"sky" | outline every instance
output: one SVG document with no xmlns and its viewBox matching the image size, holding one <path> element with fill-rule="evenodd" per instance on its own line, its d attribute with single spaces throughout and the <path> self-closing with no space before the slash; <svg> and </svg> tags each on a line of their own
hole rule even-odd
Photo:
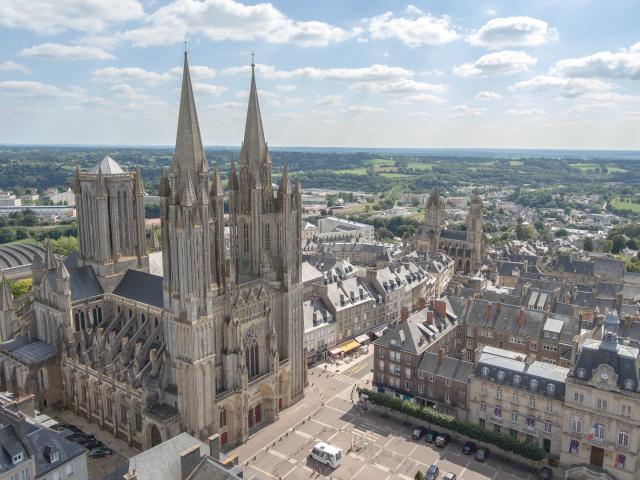
<svg viewBox="0 0 640 480">
<path fill-rule="evenodd" d="M 640 149 L 640 3 L 636 0 L 503 0 L 392 1 L 370 0 L 289 0 L 270 3 L 228 0 L 0 0 L 0 143 L 25 144 L 174 145 L 183 55 L 186 40 L 202 136 L 205 145 L 238 146 L 242 139 L 250 79 L 251 52 L 255 53 L 256 74 L 265 133 L 271 146 L 362 147 L 412 147 Z"/>
</svg>

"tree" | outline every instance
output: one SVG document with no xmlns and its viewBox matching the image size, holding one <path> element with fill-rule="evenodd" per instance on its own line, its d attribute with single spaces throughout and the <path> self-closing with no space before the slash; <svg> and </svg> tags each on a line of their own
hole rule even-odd
<svg viewBox="0 0 640 480">
<path fill-rule="evenodd" d="M 76 237 L 62 236 L 56 240 L 52 242 L 52 249 L 56 254 L 65 256 L 74 251 L 80 250 L 79 249 L 78 241 Z"/>
<path fill-rule="evenodd" d="M 27 293 L 31 289 L 32 285 L 32 278 L 27 278 L 14 281 L 9 281 L 9 285 L 11 290 L 11 292 L 14 298 L 17 298 Z"/>
<path fill-rule="evenodd" d="M 584 240 L 583 245 L 583 249 L 586 251 L 593 251 L 594 247 L 593 241 L 592 237 L 586 237 Z"/>
<path fill-rule="evenodd" d="M 629 249 L 634 250 L 638 250 L 638 245 L 636 240 L 634 239 L 629 239 L 626 243 L 626 245 Z"/>
<path fill-rule="evenodd" d="M 625 247 L 626 241 L 624 236 L 620 234 L 616 235 L 612 238 L 612 244 L 611 253 L 616 254 L 620 253 L 623 248 Z"/>
<path fill-rule="evenodd" d="M 415 474 L 414 479 L 417 480 L 424 480 L 424 476 L 422 472 L 420 471 L 419 471 Z"/>
<path fill-rule="evenodd" d="M 613 245 L 613 241 L 608 239 L 603 242 L 603 244 L 602 249 L 603 253 L 610 253 L 612 250 Z"/>
<path fill-rule="evenodd" d="M 567 237 L 568 235 L 568 231 L 562 227 L 555 232 L 555 236 L 558 237 Z"/>
</svg>

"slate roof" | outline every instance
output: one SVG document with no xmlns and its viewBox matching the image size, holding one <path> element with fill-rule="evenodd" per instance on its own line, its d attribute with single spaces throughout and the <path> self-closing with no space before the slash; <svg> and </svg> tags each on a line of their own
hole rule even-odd
<svg viewBox="0 0 640 480">
<path fill-rule="evenodd" d="M 422 357 L 418 366 L 417 370 L 431 374 L 453 379 L 462 382 L 468 382 L 469 377 L 473 371 L 474 367 L 473 363 L 460 360 L 450 357 L 444 356 L 441 362 L 438 362 L 438 353 L 425 352 Z"/>
<path fill-rule="evenodd" d="M 118 163 L 112 158 L 107 154 L 102 160 L 88 171 L 89 174 L 98 174 L 100 168 L 103 174 L 119 174 L 126 173 Z"/>
<path fill-rule="evenodd" d="M 114 291 L 113 294 L 135 301 L 160 308 L 164 306 L 163 298 L 162 277 L 148 273 L 129 268 Z"/>
<path fill-rule="evenodd" d="M 4 245 L 0 246 L 0 271 L 9 268 L 27 265 L 31 264 L 35 255 L 37 255 L 44 261 L 46 250 L 39 245 L 24 243 L 16 243 L 18 244 Z"/>
<path fill-rule="evenodd" d="M 104 293 L 91 266 L 86 265 L 78 268 L 73 268 L 69 270 L 71 295 L 72 302 L 101 295 Z"/>
<path fill-rule="evenodd" d="M 23 461 L 18 464 L 19 465 L 29 458 L 29 454 L 25 448 L 13 427 L 13 426 L 5 424 L 0 427 L 0 472 L 4 473 L 18 467 L 13 465 L 12 460 L 13 455 L 21 453 L 23 454 Z"/>
<path fill-rule="evenodd" d="M 18 347 L 10 351 L 12 356 L 22 363 L 27 365 L 40 363 L 48 360 L 56 356 L 57 352 L 56 347 L 44 341 L 37 340 Z"/>
<path fill-rule="evenodd" d="M 59 433 L 43 427 L 37 429 L 26 435 L 26 439 L 34 455 L 36 467 L 36 476 L 41 477 L 50 471 L 81 455 L 86 454 L 86 449 L 78 443 L 67 440 Z M 52 463 L 45 454 L 46 447 L 58 452 L 58 460 Z"/>
<path fill-rule="evenodd" d="M 466 241 L 467 239 L 467 232 L 462 230 L 455 230 L 443 229 L 440 234 L 440 238 L 443 239 L 462 240 Z"/>
</svg>

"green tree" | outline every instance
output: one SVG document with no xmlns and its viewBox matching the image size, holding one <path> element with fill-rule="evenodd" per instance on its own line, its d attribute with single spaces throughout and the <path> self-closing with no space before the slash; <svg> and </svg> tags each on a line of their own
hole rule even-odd
<svg viewBox="0 0 640 480">
<path fill-rule="evenodd" d="M 612 244 L 611 253 L 616 254 L 620 253 L 623 248 L 625 247 L 626 241 L 624 236 L 620 234 L 616 235 L 612 238 Z"/>
<path fill-rule="evenodd" d="M 32 287 L 32 278 L 26 278 L 24 279 L 16 280 L 14 281 L 10 280 L 9 284 L 13 297 L 17 298 L 27 293 Z"/>
<path fill-rule="evenodd" d="M 613 245 L 613 241 L 608 239 L 603 242 L 602 251 L 605 253 L 610 253 L 612 250 Z"/>
<path fill-rule="evenodd" d="M 634 239 L 629 239 L 626 243 L 626 245 L 629 249 L 634 250 L 638 250 L 638 244 L 636 240 Z"/>
<path fill-rule="evenodd" d="M 65 256 L 74 251 L 80 250 L 79 249 L 78 241 L 76 237 L 62 236 L 56 240 L 52 241 L 52 249 L 56 254 Z"/>
<path fill-rule="evenodd" d="M 568 235 L 568 231 L 562 227 L 555 232 L 555 236 L 558 237 L 567 237 Z"/>
<path fill-rule="evenodd" d="M 583 249 L 586 251 L 593 251 L 594 247 L 593 241 L 592 237 L 586 237 L 583 242 Z"/>
<path fill-rule="evenodd" d="M 424 476 L 422 472 L 420 471 L 419 471 L 415 474 L 414 479 L 417 480 L 424 480 Z"/>
</svg>

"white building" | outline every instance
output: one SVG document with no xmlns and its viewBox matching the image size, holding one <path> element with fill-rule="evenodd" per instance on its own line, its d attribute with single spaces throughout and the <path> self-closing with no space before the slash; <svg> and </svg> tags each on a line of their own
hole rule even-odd
<svg viewBox="0 0 640 480">
<path fill-rule="evenodd" d="M 326 240 L 333 238 L 358 238 L 362 241 L 369 242 L 373 242 L 374 238 L 374 226 L 352 221 L 332 216 L 323 218 L 318 221 L 318 226 L 319 232 L 315 233 L 317 237 Z"/>
</svg>

